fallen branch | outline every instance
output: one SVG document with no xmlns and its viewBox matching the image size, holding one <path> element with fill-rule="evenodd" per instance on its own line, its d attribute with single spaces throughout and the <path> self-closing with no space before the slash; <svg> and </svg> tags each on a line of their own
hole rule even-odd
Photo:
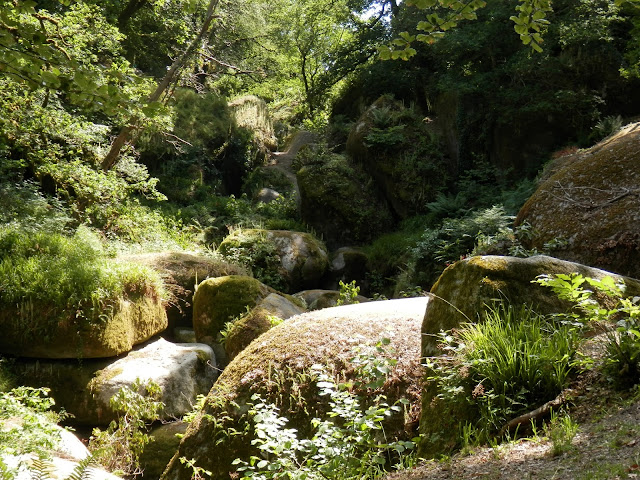
<svg viewBox="0 0 640 480">
<path fill-rule="evenodd" d="M 566 395 L 569 390 L 565 390 L 554 399 L 544 404 L 540 407 L 530 412 L 515 418 L 506 423 L 499 432 L 499 437 L 503 436 L 517 427 L 524 424 L 530 424 L 532 420 L 536 421 L 549 415 L 552 409 L 562 406 L 567 400 Z"/>
</svg>

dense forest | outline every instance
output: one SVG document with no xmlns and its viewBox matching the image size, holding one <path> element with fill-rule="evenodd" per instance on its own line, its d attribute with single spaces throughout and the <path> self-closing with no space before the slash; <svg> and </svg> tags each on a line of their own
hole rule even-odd
<svg viewBox="0 0 640 480">
<path fill-rule="evenodd" d="M 640 4 L 635 0 L 235 0 L 0 0 L 0 326 L 0 478 L 14 479 L 25 467 L 48 479 L 44 463 L 57 441 L 56 424 L 75 425 L 93 452 L 62 478 L 100 466 L 123 477 L 174 478 L 374 478 L 394 464 L 412 468 L 419 456 L 434 457 L 506 437 L 519 417 L 553 402 L 590 367 L 578 361 L 581 343 L 597 331 L 609 339 L 601 377 L 614 389 L 626 391 L 640 380 L 639 308 L 640 246 L 636 126 L 640 113 Z M 198 372 L 172 374 L 193 380 L 188 386 L 151 381 L 132 366 L 114 365 L 149 348 L 165 359 L 180 347 Z M 498 363 L 486 337 L 498 333 L 520 344 L 498 348 L 543 361 L 490 373 L 481 365 Z M 166 452 L 143 456 L 152 422 L 180 419 L 184 440 L 167 441 Z M 332 324 L 321 308 L 362 302 L 359 308 Z M 544 432 L 571 430 L 571 419 L 554 415 Z M 398 299 L 397 307 L 364 307 L 365 302 Z M 226 452 L 213 461 L 206 442 Z M 458 422 L 423 421 L 428 413 Z M 439 348 L 451 362 L 429 360 Z M 417 331 L 408 334 L 402 319 L 411 319 Z M 126 371 L 134 377 L 108 383 Z M 311 337 L 305 350 L 294 342 Z"/>
</svg>

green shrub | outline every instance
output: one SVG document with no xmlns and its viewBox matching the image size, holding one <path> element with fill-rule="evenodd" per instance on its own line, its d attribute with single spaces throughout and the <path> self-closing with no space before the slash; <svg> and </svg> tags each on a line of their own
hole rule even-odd
<svg viewBox="0 0 640 480">
<path fill-rule="evenodd" d="M 552 289 L 557 296 L 574 304 L 574 311 L 560 317 L 582 324 L 605 334 L 607 338 L 607 354 L 604 366 L 605 372 L 618 387 L 627 388 L 640 382 L 640 301 L 638 297 L 629 298 L 624 295 L 624 283 L 618 284 L 610 276 L 599 280 L 577 274 L 560 274 L 539 277 L 537 282 Z"/>
<path fill-rule="evenodd" d="M 266 231 L 260 230 L 252 230 L 236 229 L 220 246 L 219 253 L 230 262 L 247 267 L 253 272 L 254 277 L 263 283 L 277 290 L 287 291 L 287 283 L 283 276 L 281 259 L 274 243 L 267 238 Z"/>
<path fill-rule="evenodd" d="M 458 406 L 466 412 L 478 441 L 485 441 L 493 437 L 508 420 L 531 410 L 556 397 L 566 385 L 574 369 L 574 362 L 579 336 L 572 326 L 550 321 L 538 315 L 528 307 L 515 308 L 510 305 L 500 304 L 489 309 L 483 321 L 476 324 L 468 323 L 455 330 L 440 334 L 440 346 L 445 356 L 428 358 L 429 380 L 435 386 L 438 399 Z"/>
<path fill-rule="evenodd" d="M 0 430 L 0 454 L 19 455 L 30 453 L 34 453 L 40 457 L 48 457 L 51 451 L 57 447 L 60 441 L 60 433 L 55 425 L 65 416 L 49 410 L 55 403 L 53 399 L 49 397 L 47 389 L 37 389 L 26 387 L 19 387 L 8 392 L 0 393 L 0 422 L 3 426 Z"/>
<path fill-rule="evenodd" d="M 54 197 L 48 197 L 42 194 L 34 182 L 19 182 L 17 183 L 0 183 L 0 224 L 19 228 L 25 232 L 47 231 L 61 233 L 72 224 L 71 213 L 64 203 Z"/>
<path fill-rule="evenodd" d="M 502 206 L 495 206 L 487 209 L 475 211 L 462 218 L 452 218 L 444 220 L 439 228 L 426 228 L 419 241 L 409 250 L 410 256 L 404 282 L 410 285 L 418 285 L 429 288 L 435 281 L 446 265 L 450 264 L 471 253 L 475 246 L 479 236 L 494 235 L 505 230 L 513 222 L 513 217 L 507 214 Z M 402 289 L 409 285 L 401 284 Z"/>
<path fill-rule="evenodd" d="M 147 426 L 159 418 L 159 412 L 165 406 L 160 400 L 162 392 L 159 386 L 151 381 L 144 384 L 138 379 L 129 387 L 122 387 L 110 400 L 110 406 L 118 416 L 117 421 L 112 421 L 107 430 L 94 429 L 89 443 L 89 448 L 95 459 L 111 472 L 129 476 L 141 474 L 139 459 L 145 447 L 152 439 L 146 432 Z"/>
<path fill-rule="evenodd" d="M 374 350 L 359 348 L 353 361 L 358 373 L 356 379 L 356 391 L 352 383 L 340 383 L 321 366 L 316 364 L 312 369 L 320 397 L 327 397 L 330 408 L 326 418 L 313 418 L 310 438 L 300 438 L 298 431 L 286 427 L 288 419 L 279 415 L 279 410 L 275 405 L 267 404 L 257 395 L 251 398 L 256 402 L 250 412 L 255 433 L 253 443 L 261 452 L 262 457 L 252 456 L 249 460 L 238 459 L 234 461 L 244 478 L 255 479 L 300 478 L 333 480 L 358 479 L 362 480 L 373 479 L 383 475 L 388 468 L 394 466 L 407 466 L 415 445 L 413 441 L 402 441 L 385 438 L 384 421 L 386 417 L 403 410 L 403 400 L 394 405 L 387 404 L 385 396 L 374 393 L 384 382 L 393 365 L 391 361 L 379 355 L 388 343 L 385 338 Z M 354 392 L 359 390 L 373 395 L 367 400 Z"/>
<path fill-rule="evenodd" d="M 340 290 L 336 305 L 338 306 L 345 305 L 355 304 L 359 303 L 357 299 L 358 295 L 360 291 L 360 287 L 356 285 L 356 281 L 354 280 L 348 283 L 344 283 L 341 279 L 339 283 Z"/>
</svg>

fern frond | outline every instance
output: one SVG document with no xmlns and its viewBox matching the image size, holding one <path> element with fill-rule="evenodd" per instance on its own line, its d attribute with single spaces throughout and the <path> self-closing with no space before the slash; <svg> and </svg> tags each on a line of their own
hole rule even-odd
<svg viewBox="0 0 640 480">
<path fill-rule="evenodd" d="M 93 455 L 89 455 L 78 463 L 72 473 L 64 480 L 90 480 L 93 474 L 91 467 L 95 467 L 97 463 Z"/>
</svg>

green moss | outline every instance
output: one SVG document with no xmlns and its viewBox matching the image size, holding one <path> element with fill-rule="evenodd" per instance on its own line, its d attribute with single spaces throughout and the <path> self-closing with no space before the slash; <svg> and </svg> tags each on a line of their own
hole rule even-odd
<svg viewBox="0 0 640 480">
<path fill-rule="evenodd" d="M 165 292 L 162 280 L 157 272 L 144 266 L 123 262 L 115 262 L 105 256 L 98 237 L 86 228 L 81 228 L 72 237 L 57 233 L 38 232 L 28 235 L 16 228 L 4 227 L 0 229 L 0 324 L 7 332 L 0 341 L 2 351 L 19 355 L 65 358 L 116 355 L 130 349 L 132 345 L 149 337 L 149 329 L 156 333 L 166 328 L 166 317 L 162 303 Z"/>
<path fill-rule="evenodd" d="M 0 350 L 5 353 L 27 357 L 50 358 L 93 358 L 112 357 L 130 351 L 134 345 L 144 342 L 167 327 L 167 319 L 164 306 L 160 298 L 143 297 L 132 300 L 122 299 L 105 306 L 100 323 L 88 324 L 70 314 L 61 315 L 52 313 L 45 303 L 33 304 L 29 307 L 29 314 L 11 307 L 0 311 L 0 324 L 6 329 L 4 334 L 0 339 Z M 43 322 L 46 326 L 46 330 L 40 329 Z M 33 331 L 45 333 L 34 335 Z"/>
<path fill-rule="evenodd" d="M 236 317 L 242 316 L 248 308 L 252 308 L 270 293 L 275 293 L 276 291 L 253 278 L 245 276 L 232 275 L 206 280 L 200 283 L 194 296 L 194 328 L 197 340 L 206 337 L 216 338 L 218 334 L 224 327 L 225 323 Z"/>
</svg>

